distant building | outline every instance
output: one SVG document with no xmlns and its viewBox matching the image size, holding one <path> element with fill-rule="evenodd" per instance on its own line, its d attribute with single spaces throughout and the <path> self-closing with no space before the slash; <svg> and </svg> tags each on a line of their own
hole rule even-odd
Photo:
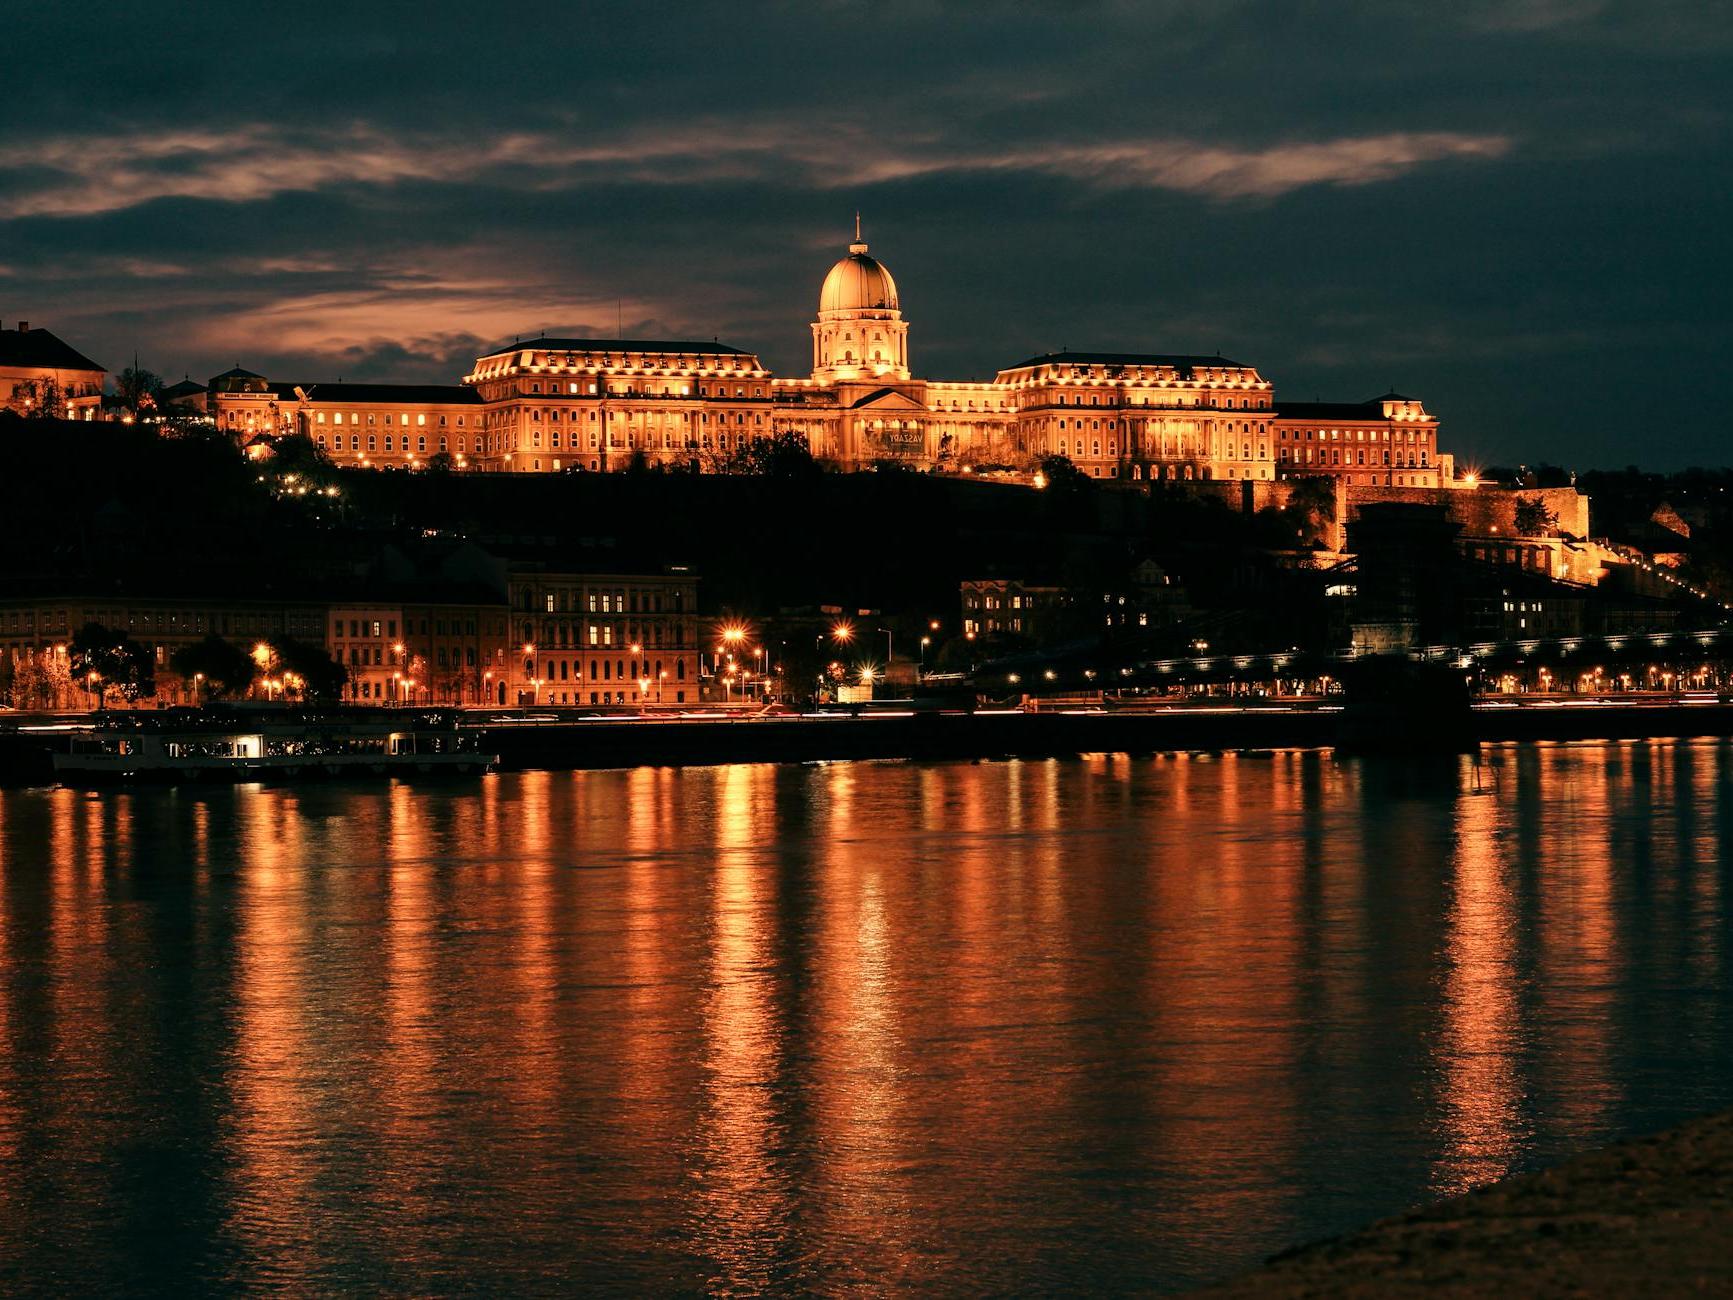
<svg viewBox="0 0 1733 1300">
<path fill-rule="evenodd" d="M 699 674 L 697 575 L 677 567 L 658 574 L 573 572 L 554 561 L 512 562 L 508 576 L 514 642 L 508 649 L 509 671 L 499 687 L 499 702 L 556 705 L 652 705 L 697 702 Z"/>
<path fill-rule="evenodd" d="M 208 400 L 216 424 L 245 448 L 257 438 L 298 434 L 307 436 L 340 463 L 364 467 L 418 468 L 442 453 L 457 467 L 467 467 L 482 447 L 482 402 L 475 389 L 466 385 L 425 385 L 273 382 L 239 367 L 211 379 Z"/>
<path fill-rule="evenodd" d="M 212 379 L 211 403 L 219 425 L 244 444 L 257 433 L 305 432 L 345 466 L 413 466 L 442 451 L 465 466 L 499 472 L 608 472 L 642 461 L 709 467 L 758 437 L 793 436 L 824 462 L 851 469 L 887 462 L 959 472 L 1007 466 L 1026 469 L 1043 456 L 1065 455 L 1091 477 L 1129 481 L 1266 481 L 1309 474 L 1418 487 L 1447 485 L 1453 466 L 1437 449 L 1437 423 L 1418 400 L 1391 393 L 1366 404 L 1277 404 L 1272 384 L 1254 367 L 1216 355 L 1110 351 L 1049 352 L 999 370 L 991 380 L 958 382 L 915 378 L 898 284 L 859 233 L 823 279 L 811 332 L 811 367 L 807 377 L 775 377 L 755 353 L 712 341 L 539 337 L 518 339 L 480 355 L 460 385 L 284 384 L 238 369 Z"/>
<path fill-rule="evenodd" d="M 322 647 L 349 672 L 344 700 L 358 704 L 678 705 L 698 700 L 698 577 L 679 567 L 651 573 L 597 572 L 594 565 L 566 567 L 531 558 L 502 559 L 468 545 L 421 570 L 403 558 L 373 565 L 369 577 L 323 599 L 312 589 L 292 597 L 207 594 L 138 595 L 67 593 L 0 597 L 0 664 L 9 680 L 23 663 L 64 669 L 72 636 L 90 622 L 124 633 L 148 650 L 155 668 L 158 701 L 192 703 L 198 690 L 173 674 L 173 652 L 214 635 L 247 650 L 283 637 Z M 78 706 L 63 680 L 61 706 Z"/>
<path fill-rule="evenodd" d="M 1146 559 L 1133 566 L 1127 581 L 1101 586 L 1075 587 L 1056 580 L 1037 581 L 1015 578 L 987 578 L 964 580 L 960 585 L 962 629 L 967 637 L 1019 637 L 1041 646 L 1082 638 L 1122 636 L 1170 626 L 1184 619 L 1190 611 L 1185 592 L 1154 560 Z"/>
<path fill-rule="evenodd" d="M 161 407 L 165 415 L 205 414 L 208 409 L 209 391 L 207 385 L 201 384 L 186 377 L 181 381 L 165 387 L 161 394 Z"/>
<path fill-rule="evenodd" d="M 26 412 L 57 403 L 68 419 L 94 420 L 100 417 L 106 370 L 44 328 L 31 328 L 27 321 L 20 321 L 15 329 L 0 328 L 0 407 Z"/>
<path fill-rule="evenodd" d="M 1426 488 L 1452 487 L 1454 477 L 1453 457 L 1440 454 L 1437 443 L 1438 424 L 1419 399 L 1390 392 L 1361 403 L 1305 402 L 1278 401 L 1272 423 L 1279 477 L 1330 477 L 1361 485 Z"/>
<path fill-rule="evenodd" d="M 963 581 L 960 586 L 962 624 L 965 635 L 981 637 L 1010 636 L 1024 637 L 1035 643 L 1044 642 L 1071 629 L 1075 621 L 1068 616 L 1073 603 L 1072 595 L 1061 585 L 1036 583 L 1017 579 L 989 578 Z"/>
</svg>

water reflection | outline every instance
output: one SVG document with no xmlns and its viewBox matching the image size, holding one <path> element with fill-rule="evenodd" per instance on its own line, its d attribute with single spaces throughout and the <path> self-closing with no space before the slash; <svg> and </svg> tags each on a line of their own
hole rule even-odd
<svg viewBox="0 0 1733 1300">
<path fill-rule="evenodd" d="M 1277 1249 L 1602 1139 L 1730 1101 L 1726 888 L 1733 748 L 1706 742 L 1490 750 L 1478 782 L 1466 763 L 1371 766 L 1318 754 L 1090 756 L 1068 762 L 726 768 L 502 775 L 464 792 L 418 787 L 0 793 L 0 1281 L 56 1276 L 74 1290 L 264 1283 L 290 1290 L 614 1287 L 638 1290 L 1178 1287 Z"/>
</svg>

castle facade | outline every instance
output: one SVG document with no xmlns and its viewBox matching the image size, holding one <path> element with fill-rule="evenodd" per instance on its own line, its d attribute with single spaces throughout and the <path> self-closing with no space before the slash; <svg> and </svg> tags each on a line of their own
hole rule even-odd
<svg viewBox="0 0 1733 1300">
<path fill-rule="evenodd" d="M 1213 355 L 1065 351 L 1032 357 L 1000 370 L 991 382 L 949 382 L 915 377 L 897 282 L 860 236 L 856 237 L 824 278 L 811 331 L 811 370 L 806 377 L 776 377 L 754 353 L 713 342 L 568 338 L 521 340 L 483 355 L 454 385 L 280 384 L 239 369 L 213 379 L 209 405 L 217 424 L 243 441 L 287 431 L 305 432 L 340 464 L 416 468 L 441 455 L 458 468 L 520 473 L 609 472 L 637 462 L 717 465 L 757 438 L 793 435 L 824 462 L 850 470 L 890 461 L 935 470 L 1027 469 L 1049 455 L 1064 455 L 1091 477 L 1136 481 L 1247 480 L 1323 475 L 1369 486 L 1450 487 L 1454 465 L 1437 448 L 1437 422 L 1418 399 L 1391 392 L 1362 403 L 1283 403 L 1257 368 Z"/>
</svg>

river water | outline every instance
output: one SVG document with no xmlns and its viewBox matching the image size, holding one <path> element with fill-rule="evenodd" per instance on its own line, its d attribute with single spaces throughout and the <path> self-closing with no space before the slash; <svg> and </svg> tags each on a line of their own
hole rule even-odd
<svg viewBox="0 0 1733 1300">
<path fill-rule="evenodd" d="M 1492 748 L 1478 779 L 1466 760 L 1375 764 L 1311 752 L 962 764 L 850 764 L 497 775 L 475 785 L 0 792 L 0 1291 L 411 1292 L 1177 1289 L 1251 1265 L 1271 1251 L 1733 1101 L 1732 748 L 1718 741 Z"/>
</svg>

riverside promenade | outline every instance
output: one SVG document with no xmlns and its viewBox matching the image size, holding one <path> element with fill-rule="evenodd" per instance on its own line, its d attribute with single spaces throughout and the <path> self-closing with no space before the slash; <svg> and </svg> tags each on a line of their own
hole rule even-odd
<svg viewBox="0 0 1733 1300">
<path fill-rule="evenodd" d="M 1195 1294 L 1202 1300 L 1367 1300 L 1425 1296 L 1509 1300 L 1513 1297 L 1697 1297 L 1733 1294 L 1733 1114 L 1719 1114 L 1655 1136 L 1606 1147 L 1541 1172 L 1514 1177 L 1434 1205 L 1378 1222 L 1361 1231 L 1287 1252 L 1256 1271 Z"/>
<path fill-rule="evenodd" d="M 481 750 L 499 755 L 504 769 L 568 769 L 901 759 L 929 761 L 1054 757 L 1080 753 L 1129 753 L 1331 747 L 1337 744 L 1342 711 L 1335 705 L 1260 703 L 1187 703 L 1155 708 L 1113 709 L 1096 708 L 939 710 L 876 708 L 854 713 L 785 714 L 587 715 L 572 711 L 470 711 L 463 724 L 479 730 Z M 1733 736 L 1733 701 L 1641 698 L 1618 700 L 1552 700 L 1524 704 L 1483 703 L 1472 710 L 1470 739 L 1481 742 L 1616 740 Z M 70 744 L 66 730 L 89 718 L 25 719 L 0 719 L 0 783 L 33 785 L 52 779 L 50 752 Z M 141 709 L 142 720 L 158 716 Z"/>
</svg>

